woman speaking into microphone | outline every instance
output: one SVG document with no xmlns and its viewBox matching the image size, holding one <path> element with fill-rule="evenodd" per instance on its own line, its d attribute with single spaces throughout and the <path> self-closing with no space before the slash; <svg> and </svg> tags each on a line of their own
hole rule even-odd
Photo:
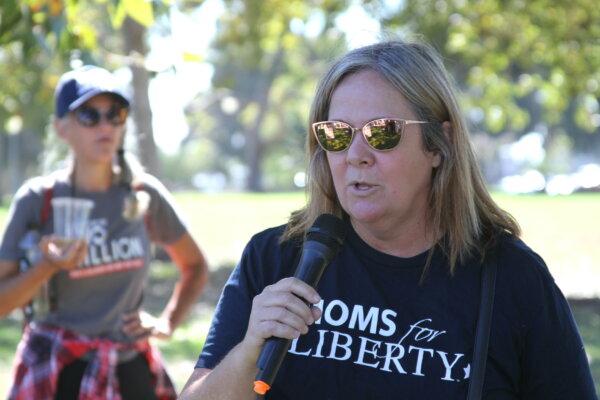
<svg viewBox="0 0 600 400">
<path fill-rule="evenodd" d="M 333 64 L 319 83 L 312 106 L 307 137 L 308 177 L 308 201 L 305 207 L 292 215 L 287 225 L 262 231 L 251 239 L 222 293 L 205 346 L 194 371 L 181 395 L 182 399 L 250 399 L 256 396 L 253 390 L 258 358 L 267 339 L 274 337 L 292 341 L 266 399 L 596 399 L 583 346 L 567 304 L 541 257 L 519 239 L 520 230 L 515 220 L 492 201 L 479 171 L 455 89 L 437 53 L 422 43 L 390 41 L 353 50 Z M 292 276 L 304 237 L 316 218 L 326 212 L 340 217 L 347 226 L 346 241 L 324 272 L 316 289 Z"/>
</svg>

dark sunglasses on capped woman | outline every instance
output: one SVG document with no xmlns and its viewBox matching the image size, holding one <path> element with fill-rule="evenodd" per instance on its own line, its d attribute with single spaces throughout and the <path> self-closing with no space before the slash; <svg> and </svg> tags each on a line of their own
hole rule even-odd
<svg viewBox="0 0 600 400">
<path fill-rule="evenodd" d="M 82 125 L 86 127 L 93 127 L 98 125 L 103 120 L 114 126 L 120 126 L 125 123 L 128 115 L 128 108 L 120 104 L 113 104 L 105 113 L 93 107 L 87 106 L 82 106 L 73 111 L 75 119 Z"/>
<path fill-rule="evenodd" d="M 332 152 L 341 152 L 347 150 L 352 142 L 355 131 L 361 131 L 364 138 L 370 147 L 378 151 L 385 151 L 393 149 L 398 145 L 407 125 L 432 123 L 428 121 L 422 121 L 387 118 L 380 118 L 368 122 L 361 128 L 355 128 L 343 121 L 323 121 L 312 124 L 312 130 L 319 144 L 325 151 Z"/>
</svg>

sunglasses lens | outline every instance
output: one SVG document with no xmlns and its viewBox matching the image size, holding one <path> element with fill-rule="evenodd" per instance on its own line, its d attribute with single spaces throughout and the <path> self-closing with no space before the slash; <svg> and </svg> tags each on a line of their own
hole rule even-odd
<svg viewBox="0 0 600 400">
<path fill-rule="evenodd" d="M 100 115 L 97 109 L 86 107 L 81 107 L 75 111 L 75 115 L 78 122 L 82 125 L 87 127 L 91 127 L 97 125 L 100 119 Z"/>
<path fill-rule="evenodd" d="M 119 106 L 114 106 L 106 113 L 106 117 L 108 122 L 115 126 L 123 125 L 126 120 L 128 115 L 128 111 L 126 108 Z"/>
<path fill-rule="evenodd" d="M 313 125 L 313 130 L 319 143 L 324 150 L 332 152 L 337 152 L 346 150 L 350 145 L 352 138 L 352 128 L 347 124 L 340 122 L 318 122 Z"/>
<path fill-rule="evenodd" d="M 128 109 L 119 105 L 113 105 L 104 115 L 98 110 L 92 107 L 81 107 L 75 111 L 75 115 L 78 122 L 82 125 L 88 127 L 93 127 L 97 125 L 103 116 L 107 122 L 114 126 L 119 126 L 124 124 L 128 115 Z"/>
<path fill-rule="evenodd" d="M 366 125 L 363 130 L 366 140 L 371 147 L 377 150 L 389 150 L 397 146 L 400 140 L 404 125 L 403 121 L 387 119 L 380 119 L 371 122 Z"/>
</svg>

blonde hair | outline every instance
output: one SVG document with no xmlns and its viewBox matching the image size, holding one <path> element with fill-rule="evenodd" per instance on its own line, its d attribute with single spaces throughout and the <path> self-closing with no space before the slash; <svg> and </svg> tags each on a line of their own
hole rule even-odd
<svg viewBox="0 0 600 400">
<path fill-rule="evenodd" d="M 343 79 L 359 71 L 369 69 L 376 72 L 399 91 L 408 101 L 419 120 L 438 122 L 421 126 L 425 150 L 439 154 L 442 162 L 433 172 L 428 207 L 428 223 L 434 237 L 440 240 L 431 248 L 439 247 L 449 258 L 451 272 L 455 268 L 457 261 L 463 261 L 475 252 L 482 257 L 500 233 L 505 232 L 516 236 L 520 235 L 520 228 L 514 218 L 495 203 L 486 188 L 469 137 L 467 125 L 458 103 L 454 84 L 436 51 L 425 43 L 394 40 L 359 48 L 348 53 L 333 64 L 318 85 L 310 112 L 306 148 L 308 162 L 307 185 L 308 204 L 291 215 L 282 240 L 303 236 L 319 214 L 329 213 L 342 217 L 347 217 L 338 200 L 324 150 L 320 148 L 310 130 L 312 123 L 328 119 L 329 107 L 333 92 Z M 445 133 L 441 126 L 447 120 L 452 128 Z"/>
</svg>

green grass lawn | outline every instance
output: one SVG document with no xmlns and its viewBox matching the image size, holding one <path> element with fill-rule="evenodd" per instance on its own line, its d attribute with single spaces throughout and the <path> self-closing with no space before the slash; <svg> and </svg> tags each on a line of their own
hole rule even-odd
<svg viewBox="0 0 600 400">
<path fill-rule="evenodd" d="M 224 264 L 231 264 L 237 262 L 245 245 L 252 235 L 266 228 L 282 224 L 286 222 L 291 212 L 299 208 L 304 204 L 305 198 L 302 193 L 285 193 L 263 194 L 233 193 L 200 195 L 196 193 L 185 192 L 177 194 L 176 199 L 185 220 L 193 235 L 206 253 L 212 268 L 216 268 Z"/>
<path fill-rule="evenodd" d="M 600 297 L 600 230 L 598 225 L 600 221 L 600 194 L 581 194 L 570 196 L 518 196 L 496 195 L 495 198 L 502 207 L 512 213 L 522 227 L 524 241 L 543 257 L 561 289 L 570 297 Z"/>
<path fill-rule="evenodd" d="M 566 197 L 494 195 L 495 199 L 518 220 L 522 227 L 524 240 L 543 257 L 563 291 L 570 297 L 600 297 L 600 246 L 600 230 L 596 225 L 600 218 L 600 194 L 581 194 Z M 302 193 L 284 194 L 228 194 L 201 195 L 194 193 L 179 193 L 176 199 L 194 236 L 206 252 L 212 268 L 237 262 L 245 244 L 253 234 L 267 227 L 285 223 L 290 212 L 302 206 L 305 197 Z"/>
<path fill-rule="evenodd" d="M 205 252 L 211 265 L 211 283 L 188 322 L 179 329 L 172 340 L 160 344 L 171 373 L 179 388 L 190 374 L 207 332 L 214 304 L 218 296 L 220 288 L 232 266 L 237 262 L 245 244 L 254 233 L 271 226 L 285 223 L 291 211 L 301 207 L 304 202 L 303 193 L 259 194 L 228 193 L 222 194 L 203 194 L 185 192 L 176 194 L 176 201 L 187 225 Z M 562 290 L 572 299 L 583 297 L 600 297 L 600 229 L 596 226 L 600 218 L 600 194 L 582 194 L 565 197 L 494 195 L 499 204 L 514 215 L 523 229 L 523 239 L 544 258 Z M 590 301 L 572 301 L 571 305 L 585 343 L 597 389 L 600 394 L 600 299 Z M 20 335 L 20 315 L 15 312 L 8 318 L 0 320 L 0 398 L 4 398 L 12 356 Z M 153 268 L 149 293 L 146 299 L 146 305 L 152 312 L 160 310 L 166 301 L 165 295 L 175 280 L 174 269 L 166 264 L 159 263 Z M 4 230 L 7 207 L 0 207 L 0 231 Z"/>
</svg>

